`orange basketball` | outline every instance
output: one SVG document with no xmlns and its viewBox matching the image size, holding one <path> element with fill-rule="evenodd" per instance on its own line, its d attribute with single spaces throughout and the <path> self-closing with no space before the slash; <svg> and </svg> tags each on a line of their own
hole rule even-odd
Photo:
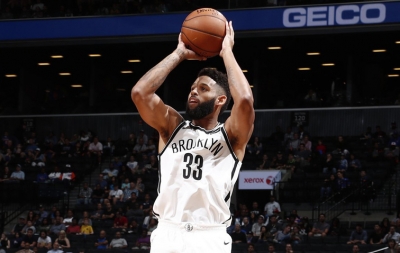
<svg viewBox="0 0 400 253">
<path fill-rule="evenodd" d="M 218 11 L 214 9 L 210 8 L 201 8 L 194 11 L 187 16 L 183 23 L 181 31 L 181 38 L 187 48 L 195 52 L 199 55 L 209 58 L 215 56 L 219 54 L 222 48 L 222 43 L 226 33 L 226 18 Z"/>
</svg>

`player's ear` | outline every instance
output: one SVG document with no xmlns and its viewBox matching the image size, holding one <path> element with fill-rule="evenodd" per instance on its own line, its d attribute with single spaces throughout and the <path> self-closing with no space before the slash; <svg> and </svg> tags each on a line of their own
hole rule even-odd
<svg viewBox="0 0 400 253">
<path fill-rule="evenodd" d="M 221 106 L 225 104 L 227 99 L 227 96 L 225 95 L 221 95 L 217 97 L 216 103 L 217 105 L 221 105 Z"/>
</svg>

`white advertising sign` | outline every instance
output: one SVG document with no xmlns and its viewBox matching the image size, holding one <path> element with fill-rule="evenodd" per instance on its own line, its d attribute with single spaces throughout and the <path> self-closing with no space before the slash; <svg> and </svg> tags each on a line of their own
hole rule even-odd
<svg viewBox="0 0 400 253">
<path fill-rule="evenodd" d="M 245 189 L 251 190 L 256 189 L 269 190 L 273 190 L 276 183 L 280 181 L 281 179 L 281 171 L 277 170 L 245 170 L 240 172 L 239 177 L 239 189 Z"/>
</svg>

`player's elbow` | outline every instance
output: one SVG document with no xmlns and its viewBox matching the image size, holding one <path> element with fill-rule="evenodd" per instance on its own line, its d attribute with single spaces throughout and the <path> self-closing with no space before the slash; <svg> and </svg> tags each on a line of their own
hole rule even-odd
<svg viewBox="0 0 400 253">
<path fill-rule="evenodd" d="M 139 85 L 136 85 L 132 88 L 131 93 L 131 98 L 134 102 L 137 101 L 141 100 L 144 96 L 143 90 L 139 87 L 137 86 Z"/>
<path fill-rule="evenodd" d="M 254 99 L 252 95 L 250 94 L 248 95 L 244 95 L 239 98 L 239 103 L 244 106 L 248 106 L 253 107 L 254 103 Z"/>
</svg>

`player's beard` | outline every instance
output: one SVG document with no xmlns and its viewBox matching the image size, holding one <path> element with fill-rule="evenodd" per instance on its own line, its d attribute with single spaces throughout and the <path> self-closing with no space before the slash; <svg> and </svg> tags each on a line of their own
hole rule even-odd
<svg viewBox="0 0 400 253">
<path fill-rule="evenodd" d="M 188 118 L 192 120 L 196 120 L 201 119 L 207 116 L 213 112 L 214 108 L 215 102 L 217 98 L 216 97 L 208 101 L 200 103 L 194 108 L 192 109 L 189 108 L 189 102 L 187 102 L 186 109 L 186 114 Z"/>
</svg>

